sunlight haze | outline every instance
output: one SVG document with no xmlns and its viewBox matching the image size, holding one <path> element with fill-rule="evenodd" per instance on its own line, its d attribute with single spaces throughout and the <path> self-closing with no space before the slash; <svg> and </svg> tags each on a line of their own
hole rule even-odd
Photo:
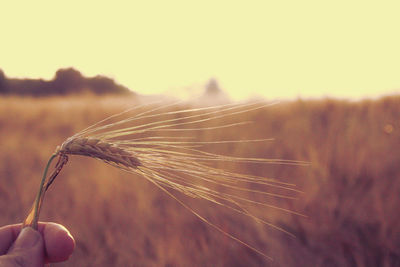
<svg viewBox="0 0 400 267">
<path fill-rule="evenodd" d="M 400 1 L 192 1 L 69 1 L 49 1 L 2 1 L 0 8 L 1 41 L 0 46 L 0 67 L 7 76 L 51 79 L 59 68 L 74 67 L 86 76 L 105 75 L 141 94 L 158 94 L 165 93 L 173 95 L 197 94 L 210 78 L 215 78 L 221 87 L 235 100 L 259 95 L 269 98 L 320 97 L 328 96 L 352 98 L 371 97 L 400 92 L 400 39 L 398 35 Z"/>
</svg>

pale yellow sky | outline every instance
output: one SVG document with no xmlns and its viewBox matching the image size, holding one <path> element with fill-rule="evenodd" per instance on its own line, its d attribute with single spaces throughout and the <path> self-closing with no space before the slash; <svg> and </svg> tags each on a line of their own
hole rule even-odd
<svg viewBox="0 0 400 267">
<path fill-rule="evenodd" d="M 198 90 L 210 77 L 215 77 L 223 88 L 235 99 L 258 95 L 274 98 L 335 96 L 340 97 L 363 97 L 400 92 L 400 15 L 400 1 L 302 0 L 284 1 L 232 1 L 180 1 L 176 0 L 162 1 L 81 1 L 31 0 L 25 1 L 1 1 L 0 6 L 0 67 L 10 77 L 52 78 L 57 68 L 73 66 L 88 76 L 104 74 L 140 93 L 178 93 L 189 89 Z"/>
</svg>

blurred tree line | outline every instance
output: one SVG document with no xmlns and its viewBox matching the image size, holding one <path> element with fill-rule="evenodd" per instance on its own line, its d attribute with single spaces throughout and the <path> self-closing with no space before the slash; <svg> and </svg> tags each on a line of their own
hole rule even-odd
<svg viewBox="0 0 400 267">
<path fill-rule="evenodd" d="M 66 69 L 59 69 L 52 80 L 48 81 L 41 79 L 27 79 L 7 78 L 2 70 L 0 68 L 0 94 L 24 95 L 35 96 L 61 95 L 74 94 L 85 92 L 90 92 L 96 94 L 128 94 L 133 92 L 121 85 L 116 84 L 114 80 L 104 76 L 85 77 L 78 71 L 72 68 L 68 68 Z"/>
</svg>

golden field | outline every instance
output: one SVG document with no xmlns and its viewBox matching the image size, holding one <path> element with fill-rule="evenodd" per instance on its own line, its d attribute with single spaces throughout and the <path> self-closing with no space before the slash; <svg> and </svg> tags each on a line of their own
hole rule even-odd
<svg viewBox="0 0 400 267">
<path fill-rule="evenodd" d="M 255 223 L 252 219 L 199 199 L 193 199 L 177 194 L 183 200 L 216 225 L 272 257 L 275 261 L 270 261 L 210 227 L 139 175 L 129 174 L 93 159 L 80 157 L 72 157 L 46 195 L 40 220 L 60 222 L 71 231 L 77 242 L 76 250 L 68 262 L 55 264 L 51 266 L 400 266 L 400 120 L 400 97 L 393 97 L 355 102 L 333 100 L 297 101 L 279 104 L 235 116 L 234 120 L 255 122 L 235 130 L 195 131 L 194 139 L 208 141 L 230 139 L 274 138 L 274 142 L 227 144 L 214 145 L 207 148 L 214 153 L 243 157 L 278 158 L 311 162 L 310 166 L 232 164 L 216 161 L 215 166 L 231 169 L 236 172 L 276 178 L 284 182 L 295 183 L 302 194 L 296 194 L 297 200 L 267 199 L 269 203 L 305 214 L 307 218 L 263 207 L 254 212 L 294 234 L 295 238 L 266 226 Z M 104 118 L 137 104 L 136 99 L 86 96 L 34 98 L 0 97 L 0 225 L 21 222 L 27 214 L 37 191 L 44 166 L 56 147 L 71 135 Z"/>
</svg>

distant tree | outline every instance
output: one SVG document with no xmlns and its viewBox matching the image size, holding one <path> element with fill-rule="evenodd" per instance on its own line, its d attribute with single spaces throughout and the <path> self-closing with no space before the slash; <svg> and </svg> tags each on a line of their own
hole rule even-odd
<svg viewBox="0 0 400 267">
<path fill-rule="evenodd" d="M 6 79 L 4 72 L 0 69 L 0 93 L 5 93 L 7 92 L 7 88 Z"/>
<path fill-rule="evenodd" d="M 99 75 L 93 78 L 88 79 L 87 81 L 87 85 L 93 92 L 97 94 L 114 93 L 124 93 L 131 92 L 126 88 L 122 86 L 118 85 L 111 79 L 107 77 Z"/>
<path fill-rule="evenodd" d="M 78 92 L 82 90 L 84 86 L 84 78 L 80 72 L 72 68 L 67 68 L 69 69 L 61 69 L 57 71 L 53 83 L 52 81 L 54 91 L 59 94 L 65 94 L 69 93 Z"/>
<path fill-rule="evenodd" d="M 72 94 L 80 93 L 84 91 L 89 91 L 98 94 L 111 94 L 132 93 L 129 89 L 121 85 L 116 84 L 114 80 L 104 76 L 98 76 L 91 78 L 86 78 L 78 71 L 72 68 L 68 68 L 64 69 L 61 69 L 57 71 L 53 80 L 47 81 L 40 79 L 18 79 L 14 78 L 8 79 L 0 68 L 0 94 L 6 94 L 29 95 L 38 96 L 55 95 L 59 94 L 64 95 L 74 93 Z"/>
<path fill-rule="evenodd" d="M 206 103 L 213 105 L 214 104 L 219 104 L 229 102 L 229 97 L 220 87 L 216 79 L 215 78 L 211 78 L 207 83 L 205 86 L 205 90 L 203 95 L 200 99 Z"/>
<path fill-rule="evenodd" d="M 222 93 L 222 91 L 219 86 L 217 80 L 215 78 L 211 78 L 208 82 L 205 88 L 205 94 L 210 96 L 213 95 L 218 95 Z"/>
</svg>

